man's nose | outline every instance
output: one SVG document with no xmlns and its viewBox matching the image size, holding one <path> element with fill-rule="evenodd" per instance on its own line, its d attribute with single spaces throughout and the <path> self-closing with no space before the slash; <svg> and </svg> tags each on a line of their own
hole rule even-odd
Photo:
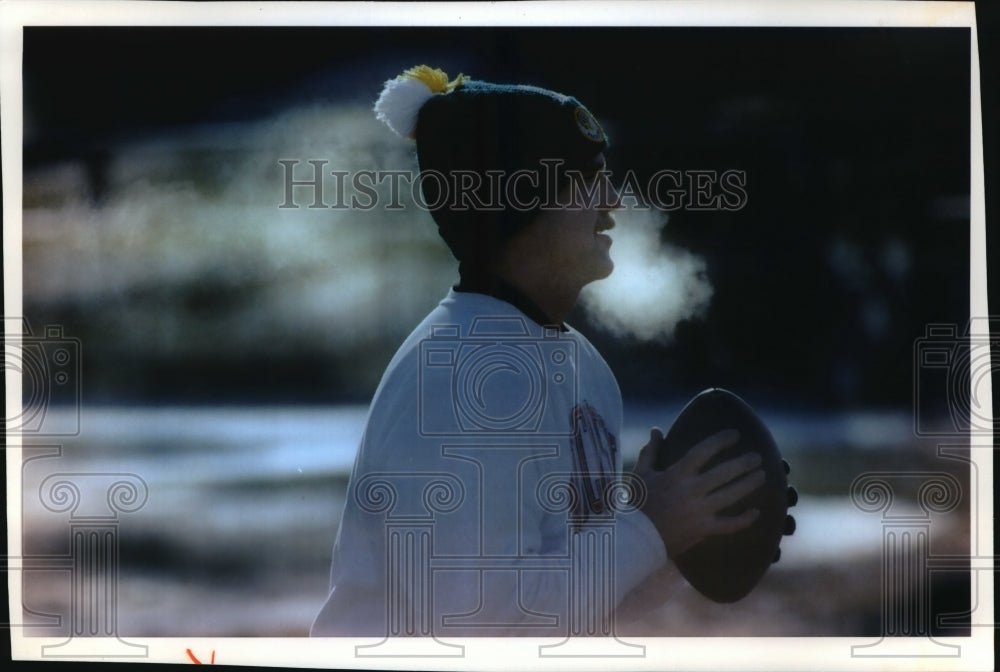
<svg viewBox="0 0 1000 672">
<path fill-rule="evenodd" d="M 609 211 L 621 208 L 621 195 L 619 191 L 612 183 L 609 175 L 603 175 L 604 183 L 601 192 L 601 202 L 599 208 L 602 211 Z"/>
</svg>

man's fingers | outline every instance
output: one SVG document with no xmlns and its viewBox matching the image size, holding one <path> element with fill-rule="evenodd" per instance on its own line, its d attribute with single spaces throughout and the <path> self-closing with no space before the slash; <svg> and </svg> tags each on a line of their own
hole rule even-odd
<svg viewBox="0 0 1000 672">
<path fill-rule="evenodd" d="M 734 504 L 747 495 L 753 492 L 763 485 L 766 479 L 763 469 L 757 469 L 718 489 L 706 497 L 706 502 L 712 510 L 718 511 Z"/>
<path fill-rule="evenodd" d="M 711 530 L 710 534 L 728 534 L 740 531 L 750 526 L 759 516 L 759 509 L 750 509 L 740 514 L 731 516 L 717 516 L 710 526 Z"/>
<path fill-rule="evenodd" d="M 652 470 L 659 453 L 659 449 L 663 439 L 662 431 L 658 428 L 651 428 L 649 441 L 641 450 L 633 470 L 636 473 L 642 473 Z"/>
<path fill-rule="evenodd" d="M 762 461 L 760 454 L 754 452 L 750 452 L 726 461 L 712 468 L 700 476 L 704 492 L 710 492 L 724 485 L 755 468 L 759 467 Z"/>
<path fill-rule="evenodd" d="M 686 455 L 683 460 L 690 469 L 692 473 L 696 473 L 714 456 L 726 448 L 738 442 L 740 436 L 738 430 L 728 429 L 716 433 L 699 442 Z"/>
</svg>

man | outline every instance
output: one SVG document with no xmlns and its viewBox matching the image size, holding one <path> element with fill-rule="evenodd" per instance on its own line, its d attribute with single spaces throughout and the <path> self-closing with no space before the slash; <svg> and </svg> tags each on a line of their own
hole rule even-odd
<svg viewBox="0 0 1000 672">
<path fill-rule="evenodd" d="M 313 636 L 611 635 L 626 596 L 662 595 L 678 579 L 667 556 L 683 552 L 708 535 L 734 531 L 752 524 L 756 511 L 726 518 L 716 513 L 759 487 L 765 478 L 755 454 L 733 459 L 699 475 L 703 463 L 739 438 L 734 431 L 710 436 L 665 472 L 651 469 L 662 434 L 654 428 L 633 474 L 622 474 L 619 441 L 623 403 L 615 378 L 591 343 L 563 323 L 584 285 L 608 276 L 614 268 L 610 253 L 616 195 L 605 170 L 606 136 L 597 121 L 577 99 L 535 87 L 479 82 L 419 66 L 388 82 L 374 109 L 398 133 L 415 139 L 424 195 L 441 234 L 459 262 L 460 282 L 412 333 L 392 359 L 375 394 L 353 473 L 334 551 L 329 596 L 312 629 Z"/>
</svg>

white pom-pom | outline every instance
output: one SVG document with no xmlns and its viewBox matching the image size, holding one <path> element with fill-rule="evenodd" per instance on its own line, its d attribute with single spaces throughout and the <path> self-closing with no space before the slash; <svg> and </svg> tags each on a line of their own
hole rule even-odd
<svg viewBox="0 0 1000 672">
<path fill-rule="evenodd" d="M 423 104 L 435 94 L 422 80 L 412 77 L 402 76 L 386 82 L 385 86 L 374 107 L 376 118 L 386 123 L 394 132 L 403 137 L 414 138 L 416 130 L 418 114 Z"/>
</svg>

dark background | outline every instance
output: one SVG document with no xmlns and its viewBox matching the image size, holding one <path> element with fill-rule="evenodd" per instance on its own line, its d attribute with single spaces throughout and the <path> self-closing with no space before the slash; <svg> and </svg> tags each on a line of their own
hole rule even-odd
<svg viewBox="0 0 1000 672">
<path fill-rule="evenodd" d="M 587 325 L 583 314 L 570 320 L 590 335 L 616 372 L 627 397 L 669 394 L 683 397 L 709 385 L 728 386 L 776 403 L 825 408 L 906 407 L 912 400 L 913 344 L 929 323 L 954 323 L 961 331 L 968 319 L 969 67 L 970 31 L 963 29 L 735 29 L 607 28 L 319 29 L 27 28 L 24 41 L 25 172 L 71 157 L 86 162 L 92 200 L 103 199 L 107 159 L 117 146 L 187 125 L 262 118 L 294 104 L 319 100 L 373 102 L 383 80 L 420 61 L 483 79 L 528 82 L 573 93 L 590 107 L 611 135 L 610 168 L 633 168 L 641 178 L 661 168 L 746 170 L 748 204 L 737 212 L 675 211 L 662 237 L 705 257 L 715 294 L 705 318 L 682 324 L 672 344 L 623 342 Z M 294 401 L 367 400 L 372 390 L 352 384 L 343 362 L 306 353 L 276 359 L 262 349 L 249 376 L 244 355 L 181 360 L 106 350 L 73 305 L 26 305 L 25 310 L 87 336 L 84 400 L 155 403 L 164 400 Z M 121 367 L 158 381 L 138 389 L 122 383 Z"/>
</svg>

